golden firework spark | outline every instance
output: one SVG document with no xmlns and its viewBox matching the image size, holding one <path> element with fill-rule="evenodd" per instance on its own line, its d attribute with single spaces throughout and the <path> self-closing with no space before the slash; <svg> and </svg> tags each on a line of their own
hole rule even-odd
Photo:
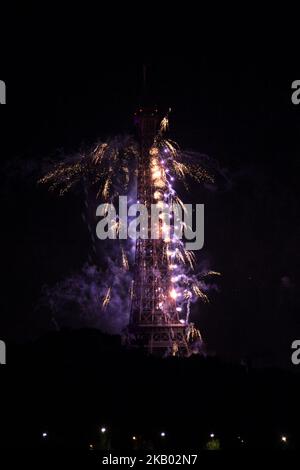
<svg viewBox="0 0 300 470">
<path fill-rule="evenodd" d="M 107 200 L 107 199 L 109 195 L 109 190 L 111 182 L 110 178 L 106 178 L 108 179 L 106 180 L 102 191 L 102 197 L 105 199 L 103 200 Z"/>
<path fill-rule="evenodd" d="M 192 287 L 193 290 L 196 295 L 204 301 L 207 302 L 209 302 L 209 300 L 206 294 L 201 290 L 197 284 L 194 284 Z"/>
<path fill-rule="evenodd" d="M 102 308 L 104 311 L 107 307 L 111 299 L 111 287 L 109 287 L 103 300 L 102 307 Z"/>
<path fill-rule="evenodd" d="M 124 270 L 128 271 L 129 269 L 129 264 L 127 256 L 124 249 L 122 247 L 122 265 L 124 269 Z"/>
<path fill-rule="evenodd" d="M 159 154 L 159 149 L 155 146 L 153 146 L 151 147 L 149 152 L 151 156 L 158 156 Z"/>
<path fill-rule="evenodd" d="M 169 140 L 163 140 L 162 144 L 169 150 L 173 157 L 176 157 L 177 155 L 178 146 L 177 143 L 174 142 Z"/>
<path fill-rule="evenodd" d="M 168 129 L 169 125 L 169 121 L 167 116 L 165 116 L 162 120 L 160 124 L 160 131 L 162 132 L 166 132 Z"/>
<path fill-rule="evenodd" d="M 103 157 L 108 146 L 108 144 L 107 143 L 103 143 L 97 145 L 92 153 L 92 159 L 95 164 L 100 164 Z"/>
<path fill-rule="evenodd" d="M 184 252 L 186 259 L 189 264 L 192 270 L 193 269 L 195 265 L 196 259 L 194 252 L 188 250 L 184 250 Z"/>
<path fill-rule="evenodd" d="M 181 178 L 185 178 L 189 173 L 190 170 L 189 170 L 188 166 L 182 163 L 175 160 L 173 160 L 173 164 L 174 170 L 177 176 Z"/>
</svg>

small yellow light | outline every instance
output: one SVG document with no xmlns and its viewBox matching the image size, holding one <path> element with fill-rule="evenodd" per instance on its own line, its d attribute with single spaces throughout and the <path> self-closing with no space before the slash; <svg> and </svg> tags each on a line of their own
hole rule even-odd
<svg viewBox="0 0 300 470">
<path fill-rule="evenodd" d="M 161 179 L 162 175 L 162 173 L 160 169 L 155 169 L 159 167 L 155 167 L 153 170 L 152 177 L 154 180 L 159 179 Z"/>
<path fill-rule="evenodd" d="M 150 150 L 150 155 L 158 155 L 159 151 L 157 147 L 152 147 Z"/>
<path fill-rule="evenodd" d="M 171 298 L 175 300 L 177 297 L 177 293 L 175 289 L 172 289 L 169 293 Z"/>
</svg>

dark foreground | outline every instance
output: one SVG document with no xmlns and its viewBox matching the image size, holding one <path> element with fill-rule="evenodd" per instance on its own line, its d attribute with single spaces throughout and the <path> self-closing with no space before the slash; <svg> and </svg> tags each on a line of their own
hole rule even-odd
<svg viewBox="0 0 300 470">
<path fill-rule="evenodd" d="M 95 330 L 52 333 L 36 342 L 20 346 L 8 345 L 7 365 L 0 368 L 1 396 L 0 448 L 6 448 L 46 450 L 67 449 L 91 453 L 105 452 L 131 454 L 137 452 L 158 452 L 175 453 L 200 452 L 206 449 L 237 449 L 247 451 L 258 449 L 300 449 L 300 414 L 298 403 L 300 392 L 300 376 L 292 372 L 275 369 L 254 369 L 247 365 L 225 363 L 217 358 L 195 356 L 188 359 L 173 358 L 165 359 L 146 357 L 141 352 L 129 352 L 122 349 L 118 337 L 108 337 Z"/>
</svg>

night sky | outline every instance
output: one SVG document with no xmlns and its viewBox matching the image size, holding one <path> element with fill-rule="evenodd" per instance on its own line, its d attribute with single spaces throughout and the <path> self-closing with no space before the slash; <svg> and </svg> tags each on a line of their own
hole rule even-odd
<svg viewBox="0 0 300 470">
<path fill-rule="evenodd" d="M 222 35 L 215 45 L 206 34 L 193 40 L 194 49 L 183 50 L 161 46 L 158 54 L 155 44 L 143 48 L 143 40 L 137 32 L 127 46 L 122 40 L 126 24 L 122 30 L 109 18 L 117 32 L 98 34 L 97 21 L 92 24 L 89 36 L 85 16 L 70 24 L 66 16 L 46 25 L 47 11 L 41 12 L 43 20 L 36 22 L 31 15 L 33 8 L 18 12 L 14 27 L 18 40 L 9 32 L 6 37 L 9 50 L 5 51 L 0 68 L 0 78 L 7 84 L 7 105 L 0 109 L 1 138 L 0 145 L 1 165 L 2 254 L 1 258 L 2 280 L 0 338 L 22 342 L 41 335 L 53 327 L 48 317 L 37 308 L 43 285 L 52 285 L 80 268 L 86 262 L 89 249 L 89 235 L 81 217 L 83 200 L 79 190 L 62 199 L 37 186 L 35 179 L 42 159 L 52 156 L 60 150 L 69 153 L 77 151 L 80 147 L 119 133 L 133 133 L 133 112 L 140 102 L 143 64 L 148 64 L 148 92 L 150 99 L 162 109 L 172 108 L 170 119 L 170 136 L 184 148 L 205 153 L 218 162 L 222 176 L 213 190 L 193 185 L 190 195 L 183 196 L 186 202 L 205 203 L 205 248 L 197 254 L 199 262 L 209 263 L 209 267 L 223 274 L 216 282 L 219 290 L 210 293 L 211 304 L 193 306 L 192 317 L 198 324 L 210 352 L 234 360 L 249 359 L 258 365 L 290 366 L 291 342 L 300 337 L 299 304 L 299 223 L 298 208 L 299 186 L 300 108 L 291 103 L 291 83 L 299 77 L 294 67 L 294 54 L 289 45 L 279 47 L 268 38 L 261 42 L 248 41 L 240 48 L 223 44 Z M 103 16 L 99 21 L 99 30 L 106 20 Z"/>
</svg>

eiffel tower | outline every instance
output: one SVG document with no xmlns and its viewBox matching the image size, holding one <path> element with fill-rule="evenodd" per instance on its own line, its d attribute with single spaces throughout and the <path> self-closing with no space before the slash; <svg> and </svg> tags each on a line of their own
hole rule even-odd
<svg viewBox="0 0 300 470">
<path fill-rule="evenodd" d="M 155 138 L 157 134 L 160 121 L 157 109 L 153 108 L 141 108 L 136 113 L 136 123 L 138 130 L 140 149 L 138 163 L 137 201 L 147 207 L 148 213 L 148 239 L 137 238 L 136 243 L 136 248 L 130 319 L 128 330 L 129 334 L 129 342 L 131 346 L 137 346 L 146 349 L 148 353 L 162 356 L 171 355 L 189 355 L 189 349 L 186 339 L 186 325 L 180 322 L 175 300 L 172 296 L 171 269 L 170 262 L 166 254 L 166 243 L 160 235 L 158 239 L 151 239 L 151 204 L 157 204 L 157 193 L 163 194 L 164 188 L 161 181 L 159 192 L 153 176 L 153 166 L 160 168 L 160 156 L 158 150 L 155 146 Z M 159 230 L 161 234 L 161 220 Z"/>
</svg>

